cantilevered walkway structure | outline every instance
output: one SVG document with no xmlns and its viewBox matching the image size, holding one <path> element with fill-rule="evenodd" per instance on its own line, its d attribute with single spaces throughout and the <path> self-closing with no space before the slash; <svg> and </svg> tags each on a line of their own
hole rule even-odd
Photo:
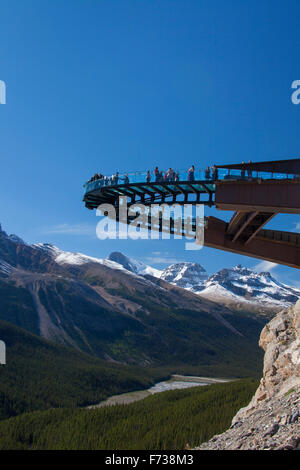
<svg viewBox="0 0 300 470">
<path fill-rule="evenodd" d="M 109 178 L 100 178 L 85 184 L 84 202 L 87 208 L 93 209 L 104 203 L 111 204 L 115 207 L 118 219 L 119 196 L 127 196 L 128 207 L 134 204 L 143 204 L 149 207 L 153 204 L 189 204 L 193 205 L 202 204 L 223 211 L 235 211 L 229 222 L 211 216 L 205 218 L 204 245 L 210 247 L 258 258 L 293 267 L 300 268 L 300 234 L 286 231 L 264 229 L 265 225 L 278 214 L 300 214 L 300 158 L 287 160 L 227 165 L 220 165 L 209 171 L 195 171 L 192 177 L 185 171 L 173 173 L 171 177 L 157 180 L 154 174 L 138 173 L 119 175 Z M 162 232 L 162 222 L 157 228 Z M 171 228 L 175 234 L 174 224 L 171 224 Z M 182 235 L 186 235 L 182 226 Z"/>
</svg>

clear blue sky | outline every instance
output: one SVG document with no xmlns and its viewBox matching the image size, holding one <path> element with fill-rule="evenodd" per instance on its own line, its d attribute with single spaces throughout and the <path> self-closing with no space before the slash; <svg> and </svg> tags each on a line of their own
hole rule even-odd
<svg viewBox="0 0 300 470">
<path fill-rule="evenodd" d="M 7 105 L 0 105 L 1 165 L 1 223 L 9 233 L 14 232 L 29 242 L 51 242 L 63 249 L 104 257 L 115 249 L 159 267 L 176 260 L 196 260 L 210 272 L 239 263 L 252 267 L 258 264 L 257 260 L 205 248 L 197 252 L 185 252 L 183 241 L 98 241 L 95 235 L 96 215 L 85 208 L 82 202 L 83 183 L 97 170 L 109 174 L 118 170 L 144 170 L 155 166 L 179 168 L 253 160 L 259 161 L 300 156 L 299 126 L 300 122 L 300 107 L 291 103 L 291 82 L 300 78 L 300 5 L 299 0 L 279 1 L 218 0 L 1 0 L 0 7 L 0 79 L 7 83 Z M 274 219 L 271 226 L 294 231 L 300 217 L 281 216 Z M 273 271 L 287 282 L 300 282 L 298 270 L 277 266 Z"/>
</svg>

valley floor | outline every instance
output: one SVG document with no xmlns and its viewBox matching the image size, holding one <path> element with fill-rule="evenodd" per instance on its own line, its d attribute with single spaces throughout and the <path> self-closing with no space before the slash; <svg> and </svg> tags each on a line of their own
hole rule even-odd
<svg viewBox="0 0 300 470">
<path fill-rule="evenodd" d="M 118 405 L 123 404 L 129 404 L 143 399 L 154 394 L 170 390 L 182 389 L 189 388 L 197 386 L 204 386 L 219 383 L 223 383 L 231 381 L 230 379 L 211 378 L 191 376 L 173 375 L 171 379 L 166 381 L 156 383 L 155 385 L 148 389 L 135 391 L 127 393 L 120 394 L 112 396 L 96 405 L 89 406 L 90 409 L 95 408 L 100 408 L 106 406 Z"/>
</svg>

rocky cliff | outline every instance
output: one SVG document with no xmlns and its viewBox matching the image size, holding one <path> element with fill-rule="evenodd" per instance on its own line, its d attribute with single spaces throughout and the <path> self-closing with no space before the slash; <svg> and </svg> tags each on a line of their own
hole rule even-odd
<svg viewBox="0 0 300 470">
<path fill-rule="evenodd" d="M 248 406 L 240 410 L 233 419 L 230 429 L 221 435 L 215 436 L 208 442 L 201 445 L 200 450 L 213 450 L 256 449 L 260 450 L 267 449 L 281 450 L 286 449 L 300 449 L 300 299 L 295 306 L 281 312 L 268 323 L 262 331 L 259 343 L 265 352 L 263 376 L 258 389 Z"/>
</svg>

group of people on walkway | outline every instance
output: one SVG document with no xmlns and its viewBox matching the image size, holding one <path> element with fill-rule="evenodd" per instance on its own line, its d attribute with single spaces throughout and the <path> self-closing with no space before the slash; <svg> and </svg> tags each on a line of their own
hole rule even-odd
<svg viewBox="0 0 300 470">
<path fill-rule="evenodd" d="M 119 176 L 119 172 L 117 172 L 110 177 L 105 176 L 101 173 L 95 173 L 88 182 L 89 183 L 97 181 L 99 186 L 112 186 L 117 185 L 121 183 L 125 184 L 129 184 L 130 180 L 127 174 L 121 177 Z M 180 174 L 178 169 L 176 173 L 171 167 L 165 172 L 159 170 L 157 165 L 154 170 L 154 182 L 158 183 L 161 182 L 178 182 L 180 179 Z M 214 180 L 218 179 L 218 168 L 214 165 L 211 169 L 208 166 L 205 171 L 205 179 L 209 180 L 210 179 Z M 195 181 L 195 168 L 193 164 L 188 171 L 188 181 Z M 152 179 L 151 172 L 152 171 L 148 170 L 146 176 L 146 182 L 150 183 Z"/>
<path fill-rule="evenodd" d="M 180 174 L 178 169 L 176 173 L 171 167 L 167 171 L 163 172 L 156 166 L 154 170 L 154 179 L 152 180 L 151 170 L 147 170 L 146 179 L 146 183 L 154 182 L 158 183 L 167 182 L 176 182 L 180 181 Z M 97 174 L 97 173 L 87 182 L 90 183 L 98 180 L 98 186 L 112 186 L 120 184 L 129 184 L 130 182 L 128 174 L 119 177 L 119 172 L 117 172 L 110 177 L 105 176 L 101 173 Z M 219 171 L 217 165 L 211 166 L 213 167 L 207 166 L 204 171 L 204 176 L 205 180 L 215 181 L 219 179 Z M 195 168 L 193 164 L 189 169 L 187 173 L 187 181 L 195 181 Z M 246 178 L 246 169 L 242 167 L 240 179 Z M 248 166 L 247 171 L 247 178 L 252 178 L 252 171 Z M 230 170 L 227 176 L 230 177 Z M 186 180 L 185 175 L 182 180 Z M 250 160 L 249 163 L 253 163 Z M 242 162 L 244 164 L 246 163 Z"/>
<path fill-rule="evenodd" d="M 154 171 L 154 182 L 163 182 L 180 181 L 180 174 L 178 169 L 176 173 L 171 167 L 164 173 L 156 167 Z M 205 169 L 205 180 L 218 180 L 218 169 L 215 164 L 211 169 L 209 166 Z M 189 169 L 187 173 L 187 181 L 195 181 L 195 168 L 193 164 Z M 151 174 L 148 169 L 146 180 L 147 183 L 151 182 Z"/>
<path fill-rule="evenodd" d="M 207 166 L 204 173 L 206 181 L 207 180 L 218 180 L 218 169 L 215 164 L 213 167 L 209 168 L 211 167 Z M 195 168 L 193 164 L 189 169 L 188 172 L 188 181 L 194 181 L 195 179 Z"/>
<path fill-rule="evenodd" d="M 127 174 L 121 177 L 119 176 L 119 172 L 117 172 L 110 177 L 105 176 L 101 173 L 95 173 L 95 175 L 87 182 L 90 183 L 96 181 L 98 181 L 99 186 L 109 186 L 118 185 L 120 181 L 121 182 L 125 183 L 123 184 L 128 184 L 129 182 L 129 178 Z"/>
<path fill-rule="evenodd" d="M 164 174 L 163 171 L 159 171 L 158 167 L 156 167 L 154 171 L 155 182 L 170 182 L 179 181 L 179 171 L 176 172 L 170 167 Z M 151 181 L 151 174 L 149 170 L 148 170 L 146 179 L 146 183 Z"/>
</svg>

